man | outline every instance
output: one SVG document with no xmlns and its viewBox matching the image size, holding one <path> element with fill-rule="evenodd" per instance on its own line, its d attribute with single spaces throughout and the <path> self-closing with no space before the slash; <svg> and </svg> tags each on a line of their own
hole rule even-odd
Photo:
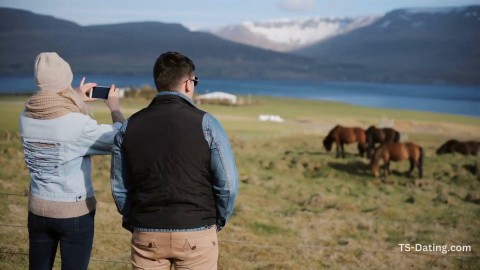
<svg viewBox="0 0 480 270">
<path fill-rule="evenodd" d="M 172 264 L 177 269 L 217 269 L 218 253 L 217 232 L 224 227 L 233 211 L 238 189 L 238 175 L 234 157 L 227 135 L 219 122 L 210 114 L 197 109 L 191 101 L 198 79 L 194 74 L 195 66 L 189 58 L 177 52 L 166 52 L 157 59 L 153 71 L 155 83 L 158 93 L 149 106 L 132 115 L 123 125 L 115 138 L 111 173 L 112 191 L 118 210 L 123 216 L 123 226 L 132 231 L 131 261 L 133 269 L 170 269 Z"/>
</svg>

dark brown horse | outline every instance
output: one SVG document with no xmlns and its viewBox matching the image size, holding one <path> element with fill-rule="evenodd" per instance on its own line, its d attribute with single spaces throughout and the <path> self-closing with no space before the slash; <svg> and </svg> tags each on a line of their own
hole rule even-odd
<svg viewBox="0 0 480 270">
<path fill-rule="evenodd" d="M 367 152 L 367 158 L 370 158 L 373 153 L 376 144 L 380 144 L 392 142 L 399 142 L 400 140 L 400 133 L 396 130 L 392 128 L 376 128 L 375 126 L 371 126 L 366 130 Z"/>
<path fill-rule="evenodd" d="M 364 129 L 357 127 L 345 127 L 337 125 L 330 131 L 323 141 L 323 144 L 327 152 L 331 152 L 332 144 L 335 143 L 336 145 L 336 155 L 337 159 L 340 155 L 345 158 L 344 144 L 350 144 L 358 141 L 357 147 L 361 156 L 362 156 L 366 150 L 366 138 Z"/>
<path fill-rule="evenodd" d="M 480 142 L 472 141 L 460 141 L 452 139 L 446 142 L 436 151 L 437 155 L 440 155 L 448 153 L 452 153 L 457 152 L 463 155 L 472 155 L 476 156 L 478 154 Z"/>
<path fill-rule="evenodd" d="M 383 162 L 384 175 L 386 178 L 390 171 L 390 161 L 397 161 L 410 160 L 410 168 L 408 172 L 409 177 L 416 166 L 419 172 L 419 178 L 422 178 L 423 174 L 423 163 L 424 153 L 423 148 L 415 144 L 410 142 L 404 143 L 397 143 L 393 142 L 384 144 L 375 149 L 375 151 L 371 159 L 370 165 L 375 176 L 378 177 L 380 173 L 379 164 L 381 159 Z"/>
</svg>

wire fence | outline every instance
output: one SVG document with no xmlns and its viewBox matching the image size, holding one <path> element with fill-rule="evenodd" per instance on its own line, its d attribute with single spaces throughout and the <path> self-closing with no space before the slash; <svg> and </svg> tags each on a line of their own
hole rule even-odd
<svg viewBox="0 0 480 270">
<path fill-rule="evenodd" d="M 268 243 L 257 243 L 250 241 L 231 239 L 219 239 L 219 242 L 223 244 L 240 245 L 250 247 L 257 249 L 284 249 L 288 251 L 293 250 L 322 250 L 344 252 L 349 249 L 358 249 L 357 247 L 337 246 L 336 247 L 330 246 L 300 244 L 295 246 L 289 245 L 283 245 Z M 346 216 L 339 217 L 335 215 L 301 211 L 294 214 L 300 214 L 317 216 L 322 216 L 326 223 L 337 222 L 348 222 L 349 219 L 356 221 L 359 219 L 366 219 L 374 222 L 405 223 L 423 223 L 415 220 L 409 220 L 389 218 L 381 218 L 377 217 L 367 218 L 363 215 L 357 213 L 356 215 L 350 213 Z M 479 255 L 471 249 L 470 254 L 439 254 L 439 252 L 419 252 L 411 253 L 399 251 L 377 250 L 361 248 L 362 253 L 383 254 L 405 257 L 406 256 L 425 256 L 435 258 L 457 258 L 480 259 Z M 235 209 L 236 212 L 247 212 L 266 213 L 284 216 L 289 214 L 284 211 L 267 210 L 259 209 L 243 209 Z M 10 247 L 0 246 L 0 254 L 15 256 L 28 256 L 28 252 L 22 252 L 8 249 Z M 98 263 L 109 263 L 130 265 L 130 261 L 121 261 L 102 258 L 91 257 L 90 261 Z M 121 232 L 96 231 L 95 233 L 99 235 L 112 235 L 129 237 L 132 234 Z M 29 227 L 23 224 L 4 224 L 0 223 L 0 227 L 25 230 Z M 7 196 L 23 197 L 28 198 L 28 191 L 22 194 L 18 193 L 0 192 L 0 195 Z M 441 221 L 429 220 L 429 223 L 436 222 L 442 225 L 450 225 Z M 477 238 L 476 241 L 470 241 L 470 246 L 480 244 L 480 242 Z M 114 201 L 107 201 L 97 200 L 97 202 L 106 203 L 114 203 Z M 457 227 L 459 224 L 455 224 Z"/>
</svg>

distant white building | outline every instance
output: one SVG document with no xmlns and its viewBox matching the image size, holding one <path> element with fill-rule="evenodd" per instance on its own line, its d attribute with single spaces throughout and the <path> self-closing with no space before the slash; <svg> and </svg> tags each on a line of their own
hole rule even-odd
<svg viewBox="0 0 480 270">
<path fill-rule="evenodd" d="M 123 88 L 118 88 L 119 90 L 119 97 L 122 98 L 125 96 L 125 92 L 130 90 L 131 89 Z"/>
<path fill-rule="evenodd" d="M 264 121 L 269 121 L 273 122 L 282 123 L 285 121 L 283 118 L 278 115 L 265 115 L 261 114 L 260 116 L 259 114 L 259 121 L 266 122 Z"/>
<path fill-rule="evenodd" d="M 213 92 L 201 95 L 200 95 L 196 97 L 196 102 L 200 104 L 205 103 L 209 101 L 213 101 L 226 102 L 233 105 L 237 104 L 237 96 L 228 93 L 222 92 Z"/>
</svg>

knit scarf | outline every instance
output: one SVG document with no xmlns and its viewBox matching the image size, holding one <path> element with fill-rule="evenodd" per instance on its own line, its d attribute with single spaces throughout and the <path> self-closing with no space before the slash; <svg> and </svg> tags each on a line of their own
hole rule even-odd
<svg viewBox="0 0 480 270">
<path fill-rule="evenodd" d="M 85 104 L 74 90 L 70 88 L 63 91 L 55 93 L 41 91 L 32 96 L 25 104 L 25 108 L 26 116 L 35 119 L 52 119 L 57 118 L 72 112 L 77 112 L 85 114 L 88 114 L 87 108 Z"/>
</svg>

